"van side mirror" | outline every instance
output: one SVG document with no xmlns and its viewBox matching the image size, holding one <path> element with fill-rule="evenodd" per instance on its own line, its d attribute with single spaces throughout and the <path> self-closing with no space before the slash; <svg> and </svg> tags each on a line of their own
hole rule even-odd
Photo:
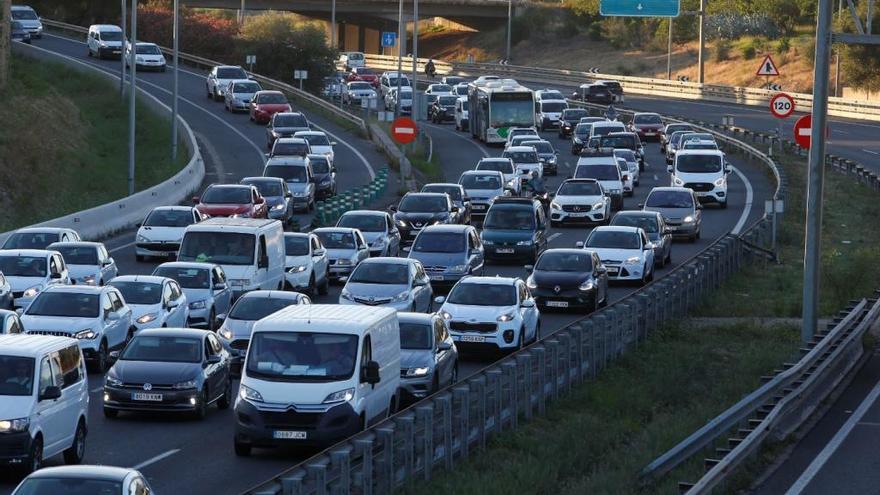
<svg viewBox="0 0 880 495">
<path fill-rule="evenodd" d="M 578 241 L 575 243 L 575 247 L 578 248 L 583 248 L 584 246 L 584 242 L 582 241 Z"/>
<path fill-rule="evenodd" d="M 644 207 L 644 203 L 638 203 L 637 207 L 640 209 L 643 209 Z"/>
<path fill-rule="evenodd" d="M 224 283 L 215 283 L 213 286 L 213 290 L 218 291 L 225 290 L 227 287 L 228 286 Z"/>
<path fill-rule="evenodd" d="M 213 354 L 209 356 L 208 356 L 206 360 L 207 365 L 208 364 L 218 364 L 221 362 L 221 358 L 219 355 Z"/>
<path fill-rule="evenodd" d="M 673 166 L 669 165 L 668 167 L 667 165 L 667 171 L 668 173 L 672 173 L 673 171 Z"/>
<path fill-rule="evenodd" d="M 525 270 L 528 272 L 532 272 L 534 269 L 534 265 L 524 265 Z"/>
<path fill-rule="evenodd" d="M 447 351 L 451 349 L 452 345 L 448 342 L 443 341 L 445 342 L 442 342 L 438 343 L 437 350 L 438 352 L 443 351 Z"/>
<path fill-rule="evenodd" d="M 374 385 L 380 382 L 380 371 L 379 364 L 375 361 L 369 361 L 363 370 L 362 375 L 362 381 L 369 384 Z"/>
<path fill-rule="evenodd" d="M 61 389 L 56 386 L 49 386 L 41 393 L 39 397 L 39 401 L 51 400 L 55 400 L 61 398 Z"/>
<path fill-rule="evenodd" d="M 59 272 L 53 272 L 50 274 L 50 278 L 53 279 L 61 279 L 62 277 L 61 273 Z"/>
</svg>

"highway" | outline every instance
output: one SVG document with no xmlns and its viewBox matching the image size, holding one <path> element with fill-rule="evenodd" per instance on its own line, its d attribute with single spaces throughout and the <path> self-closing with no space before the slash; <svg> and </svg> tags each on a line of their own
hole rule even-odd
<svg viewBox="0 0 880 495">
<path fill-rule="evenodd" d="M 183 494 L 236 493 L 268 478 L 314 452 L 257 450 L 251 458 L 236 458 L 232 448 L 233 425 L 232 410 L 210 412 L 206 420 L 199 421 L 164 415 L 124 415 L 114 420 L 105 419 L 101 412 L 101 375 L 90 374 L 90 428 L 85 459 L 87 463 L 137 467 L 146 475 L 157 492 Z M 264 129 L 251 123 L 246 115 L 232 115 L 224 111 L 223 105 L 205 98 L 203 72 L 187 68 L 180 73 L 181 114 L 194 130 L 205 156 L 208 175 L 205 182 L 237 182 L 242 176 L 261 174 L 264 144 Z M 704 212 L 702 239 L 694 243 L 676 243 L 673 248 L 673 266 L 686 260 L 729 231 L 746 227 L 763 215 L 763 203 L 772 193 L 771 185 L 763 170 L 734 158 L 732 162 L 737 171 L 731 175 L 729 189 L 730 204 L 726 210 L 707 208 Z M 340 190 L 368 182 L 372 170 L 382 168 L 386 162 L 369 141 L 346 133 L 331 122 L 310 114 L 311 121 L 338 136 L 336 151 Z M 427 124 L 447 180 L 455 182 L 462 171 L 472 168 L 480 157 L 501 155 L 501 148 L 484 146 L 463 133 L 458 133 L 449 125 L 439 126 Z M 646 170 L 634 197 L 625 199 L 626 209 L 635 209 L 653 186 L 669 184 L 665 163 L 656 143 L 649 143 Z M 149 274 L 157 263 L 136 263 L 133 248 L 134 232 L 128 231 L 106 240 L 122 274 Z M 118 72 L 119 62 L 99 61 L 86 58 L 85 46 L 81 43 L 49 35 L 34 45 L 94 65 L 103 70 Z M 552 191 L 573 169 L 577 158 L 569 153 L 568 142 L 557 139 L 555 131 L 543 134 L 560 152 L 560 173 L 546 182 Z M 166 103 L 170 101 L 171 72 L 138 75 L 142 87 Z M 573 247 L 576 241 L 585 239 L 589 230 L 584 228 L 562 228 L 549 231 L 550 247 Z M 546 335 L 580 318 L 578 314 L 543 314 L 542 333 Z M 490 364 L 495 356 L 468 356 L 461 366 L 462 378 Z M 518 264 L 488 266 L 485 273 L 524 277 L 524 268 Z M 17 479 L 7 476 L 0 478 L 0 494 L 10 493 Z M 615 301 L 635 290 L 634 286 L 613 287 L 610 295 Z M 316 298 L 316 302 L 334 303 L 338 301 L 340 286 L 334 286 L 328 296 Z M 689 103 L 679 102 L 673 108 L 677 114 Z M 657 278 L 669 272 L 671 266 L 657 271 Z M 48 460 L 47 465 L 58 465 L 61 459 Z"/>
</svg>

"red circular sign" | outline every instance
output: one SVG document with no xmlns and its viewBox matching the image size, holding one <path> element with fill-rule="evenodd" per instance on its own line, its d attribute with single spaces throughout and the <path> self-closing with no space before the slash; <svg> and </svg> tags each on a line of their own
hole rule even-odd
<svg viewBox="0 0 880 495">
<path fill-rule="evenodd" d="M 791 115 L 795 109 L 795 103 L 793 98 L 789 95 L 785 93 L 778 93 L 771 98 L 769 103 L 771 112 L 776 118 L 784 119 Z"/>
<path fill-rule="evenodd" d="M 798 119 L 794 127 L 794 138 L 796 143 L 801 147 L 805 149 L 809 149 L 811 144 L 811 131 L 812 133 L 811 115 L 805 115 Z"/>
<path fill-rule="evenodd" d="M 396 142 L 403 145 L 408 144 L 414 141 L 418 133 L 418 129 L 415 121 L 408 117 L 399 117 L 393 121 L 391 128 L 392 136 Z"/>
</svg>

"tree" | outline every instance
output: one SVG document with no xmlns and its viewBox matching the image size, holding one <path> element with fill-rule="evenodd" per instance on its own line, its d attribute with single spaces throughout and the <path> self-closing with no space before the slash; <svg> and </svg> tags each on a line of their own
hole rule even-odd
<svg viewBox="0 0 880 495">
<path fill-rule="evenodd" d="M 841 50 L 841 70 L 846 84 L 855 88 L 871 92 L 880 92 L 880 46 L 872 45 L 842 45 Z M 849 14 L 845 12 L 842 23 L 844 32 L 855 32 L 854 22 Z M 863 24 L 866 17 L 866 8 L 867 2 L 860 2 L 858 12 Z M 874 9 L 872 25 L 880 25 L 880 9 Z"/>
<path fill-rule="evenodd" d="M 0 89 L 5 88 L 9 75 L 10 60 L 11 14 L 10 10 L 11 4 L 11 0 L 0 0 Z"/>
</svg>

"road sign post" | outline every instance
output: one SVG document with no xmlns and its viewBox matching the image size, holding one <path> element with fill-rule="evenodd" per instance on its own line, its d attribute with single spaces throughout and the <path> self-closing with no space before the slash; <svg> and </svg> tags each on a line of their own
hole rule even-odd
<svg viewBox="0 0 880 495">
<path fill-rule="evenodd" d="M 256 63 L 256 55 L 247 55 L 246 58 L 246 63 L 249 67 L 249 72 L 253 73 L 253 67 Z"/>
<path fill-rule="evenodd" d="M 308 78 L 308 71 L 306 70 L 294 70 L 294 79 L 299 81 L 299 88 L 302 92 L 303 88 L 303 81 Z"/>
<path fill-rule="evenodd" d="M 771 98 L 769 104 L 770 110 L 773 116 L 780 119 L 784 119 L 790 116 L 794 112 L 795 106 L 794 99 L 789 95 L 785 93 L 778 93 Z"/>
</svg>

